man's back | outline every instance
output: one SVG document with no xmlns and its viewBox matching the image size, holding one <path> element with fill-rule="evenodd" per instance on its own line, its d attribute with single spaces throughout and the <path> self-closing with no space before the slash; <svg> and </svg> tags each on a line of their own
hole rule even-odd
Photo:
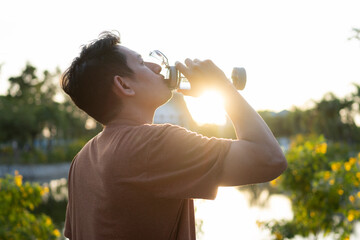
<svg viewBox="0 0 360 240">
<path fill-rule="evenodd" d="M 65 235 L 72 239 L 195 239 L 195 232 L 193 198 L 215 198 L 222 164 L 222 160 L 229 150 L 231 140 L 209 139 L 175 126 L 169 125 L 130 125 L 107 126 L 104 131 L 91 140 L 75 158 L 72 164 L 69 175 L 69 203 L 67 211 Z"/>
</svg>

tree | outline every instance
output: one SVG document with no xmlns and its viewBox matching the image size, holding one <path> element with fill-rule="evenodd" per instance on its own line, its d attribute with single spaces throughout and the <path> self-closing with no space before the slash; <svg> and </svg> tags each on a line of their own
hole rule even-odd
<svg viewBox="0 0 360 240">
<path fill-rule="evenodd" d="M 39 79 L 36 75 L 36 68 L 28 63 L 23 71 L 19 76 L 9 78 L 10 85 L 7 95 L 0 98 L 0 129 L 2 133 L 0 136 L 0 140 L 4 142 L 16 140 L 22 147 L 26 143 L 30 143 L 31 146 L 38 135 L 39 137 L 45 125 L 53 126 L 58 118 L 56 115 L 57 104 L 52 100 L 56 92 L 54 84 L 52 80 L 58 73 L 52 74 L 45 70 L 43 74 L 43 79 Z"/>
<path fill-rule="evenodd" d="M 260 112 L 260 114 L 264 119 L 272 130 L 275 136 L 280 137 L 290 137 L 299 134 L 311 134 L 324 135 L 329 141 L 345 141 L 351 144 L 357 143 L 360 139 L 360 130 L 355 121 L 356 114 L 360 114 L 360 89 L 359 85 L 353 84 L 356 88 L 356 92 L 342 98 L 338 98 L 332 93 L 325 94 L 320 101 L 314 101 L 314 107 L 305 110 L 295 107 L 290 111 L 284 111 L 277 114 L 270 112 Z"/>
<path fill-rule="evenodd" d="M 314 127 L 314 132 L 316 133 L 325 135 L 326 138 L 336 141 L 345 141 L 350 143 L 355 142 L 359 140 L 359 131 L 357 127 L 351 114 L 354 101 L 346 98 L 342 99 L 337 98 L 334 94 L 330 93 L 325 95 L 321 101 L 317 103 L 314 109 L 313 108 L 315 118 Z"/>
<path fill-rule="evenodd" d="M 85 124 L 88 117 L 85 113 L 79 110 L 66 96 L 64 102 L 58 102 L 54 100 L 56 94 L 60 94 L 58 82 L 53 80 L 59 77 L 60 70 L 58 69 L 53 73 L 46 71 L 43 72 L 42 77 L 37 76 L 35 67 L 27 63 L 24 69 L 19 76 L 9 78 L 10 86 L 5 96 L 0 96 L 0 142 L 3 144 L 0 147 L 0 156 L 4 161 L 9 163 L 14 161 L 27 162 L 45 162 L 60 161 L 71 160 L 74 156 L 68 156 L 75 153 L 82 147 L 76 144 L 76 150 L 66 147 L 65 149 L 69 149 L 69 154 L 64 151 L 64 146 L 62 150 L 54 149 L 53 143 L 57 140 L 63 144 L 70 145 L 73 140 L 81 138 L 88 139 L 95 135 L 100 129 L 99 125 L 94 129 L 86 129 Z M 41 143 L 41 148 L 45 153 L 35 148 Z M 51 157 L 50 161 L 47 160 L 46 154 Z M 4 146 L 10 150 L 3 150 Z"/>
<path fill-rule="evenodd" d="M 41 136 L 44 129 L 47 128 L 50 139 L 56 136 L 63 138 L 73 138 L 85 135 L 89 132 L 85 128 L 85 122 L 88 117 L 86 114 L 76 108 L 72 102 L 67 98 L 61 103 L 54 101 L 55 94 L 59 94 L 57 83 L 53 80 L 59 77 L 60 70 L 58 68 L 53 74 L 46 70 L 41 78 L 37 76 L 35 67 L 27 63 L 22 73 L 18 76 L 9 78 L 10 85 L 7 95 L 0 97 L 0 141 L 4 142 L 16 140 L 22 145 L 29 142 L 33 142 L 37 137 Z"/>
</svg>

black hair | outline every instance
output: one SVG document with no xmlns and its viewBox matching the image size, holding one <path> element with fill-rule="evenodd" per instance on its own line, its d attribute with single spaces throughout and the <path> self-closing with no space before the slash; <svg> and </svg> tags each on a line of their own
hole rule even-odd
<svg viewBox="0 0 360 240">
<path fill-rule="evenodd" d="M 112 90 L 113 80 L 115 75 L 126 77 L 132 77 L 134 73 L 127 64 L 126 57 L 117 47 L 120 43 L 120 38 L 118 33 L 110 32 L 106 31 L 101 33 L 98 38 L 86 45 L 83 44 L 80 56 L 75 58 L 68 69 L 63 73 L 61 80 L 61 87 L 71 98 L 77 106 L 100 123 L 105 124 L 112 119 L 121 105 L 120 101 Z"/>
</svg>

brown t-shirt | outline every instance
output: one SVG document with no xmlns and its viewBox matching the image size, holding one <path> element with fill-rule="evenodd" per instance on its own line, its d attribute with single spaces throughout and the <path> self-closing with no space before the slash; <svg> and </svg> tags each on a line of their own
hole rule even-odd
<svg viewBox="0 0 360 240">
<path fill-rule="evenodd" d="M 205 137 L 180 127 L 168 124 L 156 125 L 157 124 L 133 125 L 126 125 L 106 126 L 103 131 L 87 143 L 74 159 L 71 165 L 68 182 L 69 192 L 69 201 L 66 214 L 65 236 L 73 240 L 112 239 L 131 240 L 144 239 L 167 240 L 173 239 L 184 240 L 195 239 L 195 228 L 193 198 L 213 199 L 216 197 L 223 161 L 230 147 L 231 140 Z"/>
</svg>

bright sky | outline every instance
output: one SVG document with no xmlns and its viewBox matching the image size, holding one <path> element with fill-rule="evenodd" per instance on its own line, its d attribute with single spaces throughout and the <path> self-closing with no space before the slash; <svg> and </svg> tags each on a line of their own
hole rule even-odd
<svg viewBox="0 0 360 240">
<path fill-rule="evenodd" d="M 304 105 L 309 99 L 319 99 L 327 92 L 333 92 L 341 97 L 353 91 L 351 83 L 360 81 L 360 41 L 347 39 L 353 35 L 352 27 L 360 28 L 360 1 L 306 0 L 299 1 L 285 0 L 233 0 L 203 1 L 191 0 L 175 1 L 167 0 L 79 1 L 4 0 L 0 9 L 0 28 L 1 32 L 0 63 L 4 63 L 0 76 L 0 93 L 5 93 L 8 77 L 19 74 L 27 60 L 42 70 L 46 69 L 51 70 L 58 66 L 64 70 L 79 52 L 81 45 L 97 37 L 101 31 L 116 29 L 121 33 L 122 43 L 145 56 L 153 49 L 159 49 L 167 55 L 171 64 L 177 60 L 182 61 L 186 58 L 212 59 L 229 77 L 234 66 L 246 67 L 248 82 L 243 94 L 256 110 L 268 109 L 276 111 Z"/>
</svg>

